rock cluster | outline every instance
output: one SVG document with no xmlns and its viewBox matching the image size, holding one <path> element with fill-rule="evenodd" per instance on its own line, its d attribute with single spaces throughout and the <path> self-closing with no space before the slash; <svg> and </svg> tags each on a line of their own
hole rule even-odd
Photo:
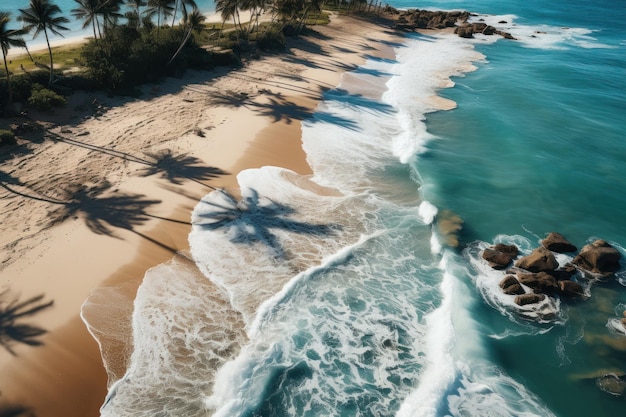
<svg viewBox="0 0 626 417">
<path fill-rule="evenodd" d="M 507 39 L 516 40 L 510 33 L 498 30 L 494 27 L 482 22 L 471 23 L 465 22 L 456 27 L 455 33 L 464 38 L 473 38 L 475 33 L 480 33 L 484 35 L 498 35 L 502 36 Z"/>
<path fill-rule="evenodd" d="M 397 15 L 395 28 L 400 30 L 433 29 L 455 28 L 455 33 L 464 38 L 472 38 L 475 33 L 480 33 L 486 35 L 500 35 L 508 39 L 515 39 L 511 34 L 498 30 L 494 27 L 481 22 L 469 23 L 468 20 L 471 15 L 468 11 L 434 11 L 415 9 L 401 11 L 388 7 L 384 10 L 388 13 Z"/>
<path fill-rule="evenodd" d="M 571 278 L 580 271 L 583 276 L 590 276 L 594 278 L 604 278 L 610 276 L 620 269 L 620 253 L 605 241 L 599 240 L 583 247 L 570 263 L 560 268 L 554 253 L 571 253 L 576 252 L 577 248 L 558 233 L 552 232 L 541 242 L 541 246 L 528 255 L 515 260 L 520 252 L 515 245 L 498 244 L 483 251 L 481 256 L 493 268 L 499 270 L 506 270 L 506 274 L 499 284 L 504 294 L 515 295 L 515 303 L 521 306 L 543 301 L 546 296 L 558 296 L 564 298 L 579 298 L 584 297 L 584 287 Z"/>
</svg>

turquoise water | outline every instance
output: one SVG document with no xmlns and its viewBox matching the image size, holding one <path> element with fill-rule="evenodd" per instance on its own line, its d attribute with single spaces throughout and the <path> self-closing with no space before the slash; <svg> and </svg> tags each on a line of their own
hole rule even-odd
<svg viewBox="0 0 626 417">
<path fill-rule="evenodd" d="M 550 230 L 562 233 L 579 248 L 596 237 L 608 240 L 626 256 L 626 146 L 623 139 L 626 128 L 626 24 L 626 2 L 538 1 L 509 1 L 418 2 L 420 7 L 463 8 L 496 16 L 481 16 L 519 37 L 517 41 L 480 37 L 470 41 L 447 35 L 414 35 L 397 47 L 395 60 L 371 59 L 335 90 L 328 91 L 313 117 L 302 124 L 302 143 L 314 175 L 309 180 L 276 166 L 240 172 L 241 201 L 220 190 L 205 196 L 192 213 L 191 253 L 201 274 L 192 274 L 177 262 L 148 272 L 137 294 L 133 319 L 134 348 L 127 373 L 113 384 L 102 410 L 102 416 L 529 416 L 622 416 L 626 400 L 600 390 L 597 379 L 605 374 L 626 372 L 626 337 L 612 325 L 626 310 L 626 274 L 622 271 L 614 281 L 589 285 L 590 298 L 583 302 L 547 301 L 542 310 L 517 308 L 497 287 L 500 276 L 480 261 L 479 250 L 495 242 L 515 243 L 527 254 Z M 434 219 L 461 217 L 460 247 L 449 248 Z M 439 102 L 429 98 L 435 93 L 456 103 L 456 109 L 441 112 Z M 454 88 L 437 89 L 447 78 L 455 82 Z M 385 85 L 387 90 L 382 96 L 371 95 Z M 415 3 L 392 3 L 401 8 Z"/>
</svg>

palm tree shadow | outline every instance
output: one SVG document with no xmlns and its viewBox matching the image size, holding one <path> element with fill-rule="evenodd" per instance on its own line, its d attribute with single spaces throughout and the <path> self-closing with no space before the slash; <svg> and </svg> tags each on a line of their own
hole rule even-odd
<svg viewBox="0 0 626 417">
<path fill-rule="evenodd" d="M 341 227 L 336 224 L 316 224 L 298 221 L 289 217 L 297 213 L 295 209 L 284 204 L 273 201 L 267 198 L 261 198 L 255 189 L 247 189 L 247 195 L 238 201 L 235 197 L 223 190 L 212 193 L 215 201 L 201 200 L 205 204 L 211 206 L 208 210 L 200 214 L 193 224 L 205 230 L 224 230 L 230 237 L 230 241 L 236 244 L 242 244 L 253 245 L 259 243 L 268 246 L 276 258 L 286 259 L 286 252 L 275 231 L 280 230 L 287 232 L 318 237 L 332 236 Z"/>
<path fill-rule="evenodd" d="M 39 295 L 28 299 L 24 301 L 20 301 L 16 298 L 9 302 L 5 301 L 9 294 L 9 289 L 0 292 L 0 345 L 6 349 L 11 355 L 16 356 L 16 352 L 12 348 L 12 344 L 23 344 L 31 346 L 41 346 L 43 343 L 39 338 L 48 332 L 45 329 L 21 322 L 24 318 L 32 316 L 52 306 L 54 301 L 43 302 L 44 295 Z"/>
<path fill-rule="evenodd" d="M 216 178 L 222 175 L 226 175 L 229 173 L 216 167 L 207 167 L 201 165 L 202 161 L 198 158 L 182 154 L 180 155 L 174 155 L 170 149 L 157 153 L 145 153 L 148 157 L 152 158 L 155 162 L 141 171 L 140 176 L 146 177 L 160 173 L 162 178 L 176 185 L 182 185 L 184 179 L 191 180 L 197 182 L 209 180 Z"/>
<path fill-rule="evenodd" d="M 86 225 L 93 233 L 115 237 L 112 228 L 120 228 L 133 231 L 135 227 L 141 225 L 151 217 L 146 211 L 147 208 L 161 201 L 145 199 L 143 195 L 132 195 L 122 194 L 105 197 L 100 196 L 112 185 L 106 182 L 92 187 L 76 186 L 69 190 L 64 190 L 68 197 L 68 201 L 50 214 L 52 224 L 58 223 L 70 217 L 83 217 Z"/>
</svg>

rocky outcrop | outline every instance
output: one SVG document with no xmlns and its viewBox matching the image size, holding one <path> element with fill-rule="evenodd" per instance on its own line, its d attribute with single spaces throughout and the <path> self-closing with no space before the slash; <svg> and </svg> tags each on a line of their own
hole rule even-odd
<svg viewBox="0 0 626 417">
<path fill-rule="evenodd" d="M 471 14 L 465 11 L 452 11 L 448 12 L 444 11 L 433 11 L 414 9 L 399 12 L 396 28 L 405 30 L 426 29 L 441 29 L 455 27 L 458 22 L 466 22 Z"/>
<path fill-rule="evenodd" d="M 472 38 L 475 33 L 480 33 L 486 35 L 500 35 L 508 39 L 515 39 L 512 35 L 506 32 L 500 31 L 494 27 L 481 22 L 471 23 L 467 23 L 471 15 L 468 11 L 433 11 L 416 9 L 412 9 L 404 11 L 398 11 L 392 8 L 386 8 L 385 11 L 389 14 L 396 15 L 397 17 L 395 28 L 401 30 L 436 29 L 455 28 L 455 33 L 462 37 L 468 38 Z"/>
<path fill-rule="evenodd" d="M 492 268 L 497 269 L 505 269 L 512 261 L 518 254 L 518 248 L 513 245 L 498 244 L 493 247 L 485 249 L 482 254 L 483 259 L 487 261 Z"/>
<path fill-rule="evenodd" d="M 603 240 L 597 240 L 591 244 L 585 246 L 571 262 L 560 267 L 554 253 L 570 253 L 576 251 L 576 247 L 559 233 L 553 232 L 548 234 L 546 238 L 541 241 L 541 245 L 528 255 L 517 260 L 514 267 L 509 267 L 511 263 L 518 255 L 519 249 L 514 245 L 497 244 L 483 250 L 481 256 L 495 270 L 506 270 L 506 274 L 500 282 L 499 286 L 504 294 L 516 296 L 515 303 L 519 305 L 525 305 L 542 301 L 547 296 L 568 299 L 580 299 L 589 296 L 580 280 L 586 278 L 578 271 L 587 272 L 594 276 L 608 276 L 618 271 L 620 267 L 620 252 Z M 622 323 L 626 327 L 626 313 Z"/>
<path fill-rule="evenodd" d="M 544 247 L 539 247 L 532 252 L 531 254 L 520 259 L 515 264 L 516 267 L 532 272 L 544 272 L 556 270 L 559 266 L 554 255 L 549 250 Z"/>
<path fill-rule="evenodd" d="M 516 278 L 512 275 L 506 275 L 499 284 L 500 288 L 502 289 L 505 294 L 512 295 L 520 295 L 525 293 L 525 291 L 521 285 Z"/>
<path fill-rule="evenodd" d="M 550 251 L 560 253 L 576 252 L 577 248 L 572 244 L 564 237 L 560 234 L 555 232 L 550 232 L 546 238 L 542 240 L 541 245 Z"/>
<path fill-rule="evenodd" d="M 531 273 L 518 272 L 517 277 L 518 281 L 522 284 L 538 292 L 549 294 L 553 294 L 559 291 L 559 287 L 554 277 L 550 275 L 545 272 Z"/>
<path fill-rule="evenodd" d="M 523 306 L 525 305 L 538 303 L 546 299 L 546 295 L 542 294 L 532 293 L 527 293 L 529 294 L 524 294 L 516 296 L 514 300 L 514 302 L 518 305 Z"/>
<path fill-rule="evenodd" d="M 475 34 L 479 33 L 485 35 L 491 36 L 492 35 L 498 35 L 502 36 L 507 39 L 516 40 L 511 34 L 507 32 L 501 31 L 490 25 L 488 25 L 482 22 L 478 22 L 472 23 L 465 22 L 458 25 L 455 30 L 455 33 L 464 38 L 473 38 Z"/>
<path fill-rule="evenodd" d="M 597 240 L 592 243 L 583 247 L 577 256 L 573 259 L 572 263 L 581 269 L 588 272 L 605 277 L 611 275 L 620 269 L 619 263 L 621 256 L 619 252 L 604 240 Z"/>
</svg>

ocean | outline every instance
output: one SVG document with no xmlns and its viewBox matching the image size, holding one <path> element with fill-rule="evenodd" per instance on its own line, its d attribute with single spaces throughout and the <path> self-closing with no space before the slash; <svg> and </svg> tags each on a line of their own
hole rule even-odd
<svg viewBox="0 0 626 417">
<path fill-rule="evenodd" d="M 192 213 L 193 229 L 189 238 L 193 261 L 181 256 L 148 272 L 138 292 L 133 313 L 134 348 L 125 374 L 107 362 L 114 381 L 102 408 L 102 416 L 395 416 L 399 417 L 488 416 L 622 416 L 626 407 L 626 398 L 614 394 L 625 386 L 617 377 L 626 373 L 626 337 L 618 321 L 626 309 L 626 84 L 626 1 L 538 0 L 392 2 L 397 8 L 467 9 L 516 36 L 517 40 L 480 36 L 468 41 L 452 35 L 408 35 L 402 44 L 394 45 L 396 59 L 370 59 L 325 96 L 312 118 L 302 123 L 302 143 L 314 175 L 307 180 L 277 166 L 240 172 L 241 201 L 222 190 L 204 196 Z M 608 282 L 585 282 L 588 299 L 576 302 L 554 299 L 537 309 L 516 307 L 497 287 L 502 274 L 487 267 L 478 254 L 493 243 L 514 243 L 527 254 L 551 231 L 560 232 L 579 248 L 601 237 L 622 253 L 622 271 Z M 85 304 L 84 311 L 93 308 L 93 299 Z M 560 255 L 560 264 L 572 260 Z"/>
</svg>

